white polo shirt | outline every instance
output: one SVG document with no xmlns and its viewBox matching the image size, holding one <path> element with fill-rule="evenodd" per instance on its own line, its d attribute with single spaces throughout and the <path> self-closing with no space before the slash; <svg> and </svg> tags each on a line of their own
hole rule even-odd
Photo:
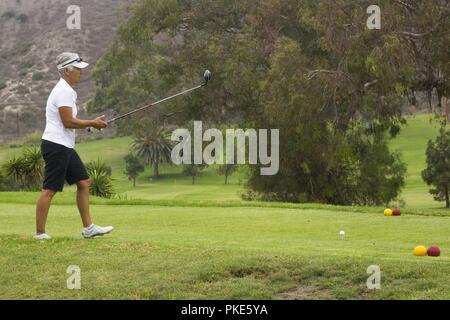
<svg viewBox="0 0 450 320">
<path fill-rule="evenodd" d="M 77 108 L 76 104 L 77 98 L 77 94 L 69 84 L 62 78 L 61 78 L 52 91 L 48 99 L 46 107 L 46 127 L 42 137 L 42 139 L 74 149 L 75 143 L 75 129 L 69 129 L 65 128 L 61 119 L 59 112 L 59 108 L 64 107 L 72 107 L 72 114 L 74 118 L 77 116 Z"/>
</svg>

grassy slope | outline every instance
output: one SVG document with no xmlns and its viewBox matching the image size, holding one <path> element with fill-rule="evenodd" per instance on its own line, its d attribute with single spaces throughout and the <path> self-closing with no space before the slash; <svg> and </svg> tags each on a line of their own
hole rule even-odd
<svg viewBox="0 0 450 320">
<path fill-rule="evenodd" d="M 401 135 L 392 141 L 392 150 L 399 151 L 403 154 L 403 159 L 408 165 L 408 174 L 406 186 L 403 192 L 402 196 L 408 207 L 425 208 L 433 208 L 446 206 L 443 202 L 440 203 L 435 201 L 428 191 L 430 188 L 423 181 L 421 175 L 421 171 L 425 169 L 426 165 L 426 159 L 425 152 L 428 140 L 436 138 L 439 129 L 438 124 L 430 123 L 428 115 L 418 115 L 408 119 L 408 126 L 402 129 Z"/>
</svg>

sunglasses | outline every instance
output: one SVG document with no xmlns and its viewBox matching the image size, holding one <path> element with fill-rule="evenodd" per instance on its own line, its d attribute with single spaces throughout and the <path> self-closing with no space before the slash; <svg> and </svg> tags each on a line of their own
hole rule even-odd
<svg viewBox="0 0 450 320">
<path fill-rule="evenodd" d="M 79 62 L 78 63 L 83 61 L 83 58 L 82 57 L 78 57 L 78 58 L 65 63 L 66 64 L 61 65 L 60 69 L 61 68 L 63 68 L 75 62 Z"/>
</svg>

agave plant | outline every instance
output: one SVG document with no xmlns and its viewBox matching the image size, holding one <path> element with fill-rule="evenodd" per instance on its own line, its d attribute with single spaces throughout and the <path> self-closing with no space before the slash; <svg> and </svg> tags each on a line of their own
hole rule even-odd
<svg viewBox="0 0 450 320">
<path fill-rule="evenodd" d="M 23 154 L 24 174 L 27 186 L 31 186 L 39 184 L 43 178 L 43 172 L 45 163 L 40 150 L 38 147 L 33 147 L 25 150 Z"/>
<path fill-rule="evenodd" d="M 107 198 L 111 198 L 114 194 L 114 189 L 112 183 L 111 175 L 112 171 L 111 167 L 107 165 L 104 161 L 98 159 L 97 161 L 91 162 L 86 164 L 86 168 L 91 179 L 90 194 L 96 196 Z"/>
<path fill-rule="evenodd" d="M 114 194 L 114 189 L 112 183 L 111 178 L 103 173 L 94 170 L 94 171 L 89 173 L 91 181 L 90 192 L 91 195 L 106 198 L 111 198 Z"/>
<path fill-rule="evenodd" d="M 12 178 L 15 183 L 19 185 L 19 187 L 23 187 L 25 184 L 24 179 L 25 181 L 25 175 L 24 175 L 26 164 L 25 166 L 24 158 L 22 157 L 18 157 L 18 158 L 14 156 L 11 160 L 7 161 L 3 166 L 4 171 L 5 175 Z"/>
<path fill-rule="evenodd" d="M 112 172 L 112 168 L 108 165 L 107 166 L 106 162 L 100 159 L 99 159 L 96 161 L 90 162 L 86 164 L 86 168 L 88 172 L 93 172 L 95 171 L 99 173 L 99 174 L 103 174 L 107 176 L 111 176 Z"/>
</svg>

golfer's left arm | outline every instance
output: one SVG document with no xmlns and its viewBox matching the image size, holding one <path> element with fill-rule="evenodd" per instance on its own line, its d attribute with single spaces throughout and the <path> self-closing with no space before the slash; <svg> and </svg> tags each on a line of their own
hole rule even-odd
<svg viewBox="0 0 450 320">
<path fill-rule="evenodd" d="M 73 117 L 72 111 L 72 107 L 59 107 L 58 109 L 63 124 L 65 128 L 70 129 L 82 129 L 86 128 L 93 127 L 97 129 L 102 129 L 107 127 L 106 119 L 104 115 L 93 120 L 83 120 Z"/>
</svg>

